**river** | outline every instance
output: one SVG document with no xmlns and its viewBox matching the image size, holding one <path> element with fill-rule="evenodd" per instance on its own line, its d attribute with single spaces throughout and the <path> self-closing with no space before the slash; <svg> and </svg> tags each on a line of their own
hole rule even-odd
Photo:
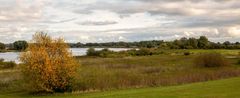
<svg viewBox="0 0 240 98">
<path fill-rule="evenodd" d="M 20 52 L 3 52 L 5 53 L 0 53 L 0 58 L 4 59 L 4 61 L 16 61 L 14 62 L 19 63 L 19 59 L 18 59 Z M 89 48 L 70 48 L 71 53 L 72 51 L 73 56 L 82 56 L 86 55 L 87 49 Z M 131 49 L 129 48 L 108 48 L 109 50 L 116 51 L 116 52 L 119 51 L 125 51 Z M 104 48 L 95 48 L 95 50 L 101 50 Z"/>
</svg>

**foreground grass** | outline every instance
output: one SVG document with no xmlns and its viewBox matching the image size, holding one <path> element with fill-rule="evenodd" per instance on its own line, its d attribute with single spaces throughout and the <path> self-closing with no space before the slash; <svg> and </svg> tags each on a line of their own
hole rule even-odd
<svg viewBox="0 0 240 98">
<path fill-rule="evenodd" d="M 162 55 L 146 56 L 129 57 L 117 58 L 110 58 L 88 57 L 80 57 L 78 58 L 81 63 L 81 68 L 79 74 L 78 89 L 82 91 L 103 90 L 121 89 L 130 88 L 149 87 L 164 86 L 177 85 L 190 83 L 220 79 L 238 76 L 240 76 L 240 69 L 236 63 L 236 59 L 227 59 L 231 61 L 231 66 L 227 67 L 213 68 L 200 68 L 195 65 L 193 61 L 196 56 L 195 54 L 186 56 L 184 55 L 172 55 L 160 54 Z"/>
<path fill-rule="evenodd" d="M 239 78 L 234 78 L 221 80 L 205 82 L 191 84 L 178 86 L 165 87 L 147 88 L 138 89 L 120 90 L 103 92 L 95 93 L 90 93 L 70 94 L 59 94 L 48 96 L 31 96 L 19 93 L 12 93 L 14 94 L 8 93 L 0 93 L 0 98 L 238 98 L 240 95 L 240 78 L 238 77 Z"/>
</svg>

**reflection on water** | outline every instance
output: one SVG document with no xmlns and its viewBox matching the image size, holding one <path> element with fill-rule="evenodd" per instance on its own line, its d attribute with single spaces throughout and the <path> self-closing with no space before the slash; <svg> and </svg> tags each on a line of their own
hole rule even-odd
<svg viewBox="0 0 240 98">
<path fill-rule="evenodd" d="M 3 61 L 12 61 L 19 62 L 18 59 L 18 57 L 20 53 L 18 52 L 7 52 L 3 53 L 0 53 L 0 58 L 3 59 L 5 60 Z"/>
<path fill-rule="evenodd" d="M 14 62 L 19 63 L 18 57 L 20 53 L 18 52 L 6 52 L 4 53 L 0 53 L 0 58 L 2 58 L 6 61 L 16 61 Z M 73 56 L 81 56 L 86 55 L 86 52 L 88 48 L 70 48 L 71 53 L 72 51 Z M 125 51 L 131 49 L 129 48 L 109 48 L 109 50 L 116 51 Z M 101 50 L 104 48 L 95 48 L 95 50 Z"/>
</svg>

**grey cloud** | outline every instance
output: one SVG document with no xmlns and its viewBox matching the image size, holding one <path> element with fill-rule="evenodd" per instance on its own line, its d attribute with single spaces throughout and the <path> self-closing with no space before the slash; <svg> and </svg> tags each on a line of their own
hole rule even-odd
<svg viewBox="0 0 240 98">
<path fill-rule="evenodd" d="M 76 24 L 82 25 L 95 26 L 108 25 L 117 24 L 117 22 L 113 21 L 86 21 L 84 22 L 78 23 Z"/>
<path fill-rule="evenodd" d="M 40 21 L 40 23 L 46 23 L 51 24 L 62 23 L 69 22 L 77 20 L 77 18 L 71 18 L 69 19 L 56 20 L 50 20 Z"/>
<path fill-rule="evenodd" d="M 0 12 L 0 21 L 3 22 L 29 22 L 37 20 L 41 18 L 42 10 L 42 6 L 43 8 L 42 2 L 38 1 L 27 2 L 23 1 L 12 0 L 4 1 L 1 0 L 0 3 L 1 3 Z"/>
<path fill-rule="evenodd" d="M 202 10 L 206 12 L 204 15 L 212 15 L 216 12 L 220 12 L 225 11 L 229 9 L 238 9 L 240 8 L 240 4 L 238 0 L 120 0 L 116 2 L 114 2 L 100 1 L 96 3 L 91 4 L 83 9 L 80 10 L 80 13 L 85 13 L 85 12 L 89 13 L 93 10 L 108 10 L 119 13 L 120 14 L 132 14 L 137 13 L 148 12 L 154 15 L 159 15 L 157 14 L 164 15 L 172 16 L 175 15 L 186 16 L 190 16 L 195 12 L 198 10 Z M 168 6 L 168 4 L 170 5 L 172 6 Z"/>
<path fill-rule="evenodd" d="M 17 2 L 14 0 L 0 0 L 0 27 L 1 41 L 6 42 L 10 42 L 16 39 L 29 39 L 35 31 L 44 30 L 49 31 L 54 36 L 63 35 L 67 40 L 72 41 L 95 42 L 118 41 L 118 37 L 123 37 L 125 41 L 134 41 L 158 39 L 160 40 L 164 39 L 169 40 L 184 36 L 193 37 L 197 37 L 204 34 L 214 40 L 223 40 L 230 36 L 227 40 L 231 40 L 231 35 L 228 30 L 231 27 L 240 25 L 240 1 L 238 0 L 93 0 L 93 2 L 86 0 L 54 0 L 48 1 L 36 0 Z M 150 13 L 149 16 L 142 18 L 150 18 L 156 21 L 162 21 L 160 18 L 159 20 L 155 17 L 162 16 L 167 17 L 163 20 L 175 21 L 171 23 L 160 23 L 155 25 L 143 27 L 128 27 L 117 29 L 107 28 L 104 30 L 99 30 L 84 31 L 78 30 L 78 26 L 92 26 L 101 28 L 105 26 L 108 27 L 119 24 L 125 19 L 136 13 Z M 112 12 L 117 14 L 121 19 L 114 21 L 114 19 L 110 21 L 91 21 L 81 20 L 83 16 L 87 17 L 95 14 L 91 12 L 100 11 L 98 10 Z M 232 38 L 232 41 L 240 40 L 238 38 Z M 73 26 L 72 31 L 67 28 Z M 60 31 L 56 30 L 60 27 Z M 65 26 L 67 22 L 68 26 L 66 27 Z M 221 38 L 223 39 L 216 39 Z"/>
<path fill-rule="evenodd" d="M 239 24 L 240 24 L 240 20 L 239 22 L 240 19 L 236 18 L 228 18 L 216 19 L 212 19 L 198 17 L 196 18 L 188 18 L 181 20 L 182 21 L 178 23 L 181 23 L 181 27 L 187 27 L 191 28 L 198 27 L 216 27 L 214 28 L 218 27 L 233 26 Z"/>
</svg>

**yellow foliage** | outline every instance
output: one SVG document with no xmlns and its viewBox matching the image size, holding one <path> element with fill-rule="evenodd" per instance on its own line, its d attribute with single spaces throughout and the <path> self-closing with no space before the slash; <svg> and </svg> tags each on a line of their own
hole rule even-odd
<svg viewBox="0 0 240 98">
<path fill-rule="evenodd" d="M 46 34 L 41 32 L 38 33 L 36 33 L 33 37 L 32 44 L 30 44 L 27 50 L 27 52 L 23 53 L 20 56 L 20 60 L 25 64 L 22 68 L 22 70 L 25 80 L 29 83 L 32 90 L 32 91 L 37 92 L 43 91 L 46 92 L 63 92 L 69 90 L 71 90 L 72 83 L 76 75 L 77 64 L 71 53 L 69 52 L 69 48 L 62 38 L 54 39 L 52 38 Z"/>
</svg>

